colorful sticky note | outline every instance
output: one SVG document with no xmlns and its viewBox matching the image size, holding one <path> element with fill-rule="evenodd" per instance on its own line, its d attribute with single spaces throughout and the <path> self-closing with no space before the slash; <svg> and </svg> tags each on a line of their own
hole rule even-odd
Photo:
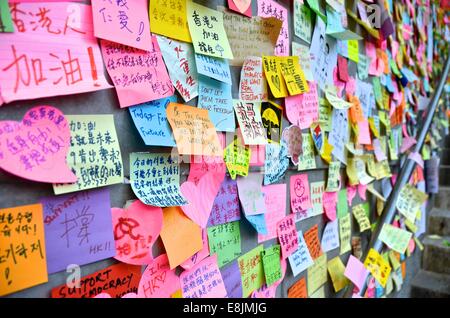
<svg viewBox="0 0 450 318">
<path fill-rule="evenodd" d="M 187 204 L 187 202 L 180 192 L 179 183 L 179 163 L 174 159 L 170 153 L 130 153 L 130 181 L 131 187 L 136 196 L 145 204 L 161 207 L 172 206 L 178 206 Z"/>
<path fill-rule="evenodd" d="M 139 281 L 141 277 L 141 267 L 133 265 L 121 263 L 118 263 L 105 268 L 81 278 L 78 287 L 75 281 L 70 282 L 54 288 L 51 291 L 51 298 L 92 298 L 101 294 L 105 294 L 109 295 L 109 298 L 119 298 L 129 293 L 137 293 L 138 289 Z"/>
<path fill-rule="evenodd" d="M 347 151 L 345 146 L 348 142 L 350 137 L 349 128 L 348 111 L 340 109 L 333 108 L 332 112 L 332 116 L 331 120 L 332 124 L 331 130 L 328 137 L 329 144 L 333 146 L 332 154 L 340 161 L 346 164 L 347 162 Z"/>
<path fill-rule="evenodd" d="M 214 202 L 208 222 L 208 227 L 217 225 L 229 222 L 240 220 L 240 211 L 238 193 L 237 182 L 226 176 L 223 181 L 218 192 Z"/>
<path fill-rule="evenodd" d="M 319 215 L 323 213 L 323 202 L 322 197 L 323 199 L 324 185 L 325 184 L 322 180 L 317 182 L 313 182 L 310 184 L 311 188 L 310 194 L 311 198 L 311 203 L 313 208 L 312 211 L 308 211 L 308 217 L 313 216 Z"/>
<path fill-rule="evenodd" d="M 219 267 L 221 267 L 232 261 L 236 258 L 241 255 L 241 237 L 239 227 L 239 222 L 235 221 L 214 226 L 207 229 L 208 233 L 208 239 L 209 245 L 210 255 L 217 254 L 217 263 Z"/>
<path fill-rule="evenodd" d="M 70 130 L 68 122 L 63 113 L 56 108 L 48 106 L 39 106 L 31 109 L 25 114 L 21 122 L 7 121 L 0 121 L 0 168 L 14 175 L 27 179 L 40 182 L 73 182 L 77 181 L 77 177 L 69 168 L 66 162 L 66 157 L 68 153 L 70 144 Z"/>
<path fill-rule="evenodd" d="M 2 262 L 0 266 L 1 273 L 3 273 L 2 282 L 0 286 L 0 297 L 14 292 L 20 290 L 44 283 L 48 281 L 46 261 L 46 249 L 44 235 L 43 211 L 41 203 L 32 205 L 13 207 L 0 210 L 0 218 L 3 222 L 9 222 L 2 227 L 0 245 L 0 249 L 2 256 Z"/>
<path fill-rule="evenodd" d="M 276 98 L 280 98 L 288 96 L 288 91 L 284 80 L 281 69 L 281 65 L 278 56 L 263 56 L 263 67 L 265 78 L 267 79 L 272 95 Z"/>
<path fill-rule="evenodd" d="M 0 101 L 7 103 L 15 100 L 32 99 L 49 96 L 67 95 L 98 90 L 112 87 L 107 82 L 102 71 L 103 63 L 97 41 L 93 34 L 92 13 L 90 5 L 68 2 L 58 3 L 22 3 L 14 4 L 16 12 L 14 18 L 14 33 L 1 33 L 2 45 L 0 49 L 0 57 L 2 64 L 0 71 L 0 85 L 2 89 Z M 43 19 L 36 23 L 36 19 Z M 30 46 L 30 42 L 36 44 Z M 45 16 L 41 17 L 43 11 Z"/>
<path fill-rule="evenodd" d="M 404 254 L 407 248 L 412 237 L 412 233 L 389 224 L 384 224 L 379 236 L 380 240 L 386 244 L 390 248 L 401 254 Z"/>
<path fill-rule="evenodd" d="M 239 197 L 242 207 L 246 216 L 261 214 L 263 214 L 266 212 L 266 208 L 264 199 L 261 188 L 262 184 L 263 175 L 255 172 L 256 173 L 249 173 L 247 177 L 243 178 L 238 178 L 237 182 Z"/>
<path fill-rule="evenodd" d="M 327 186 L 326 191 L 338 191 L 340 187 L 340 162 L 338 161 L 332 161 L 334 162 L 330 162 L 328 170 Z"/>
<path fill-rule="evenodd" d="M 306 284 L 306 279 L 307 278 L 303 277 L 296 282 L 288 289 L 288 298 L 306 298 L 308 297 L 307 293 Z"/>
<path fill-rule="evenodd" d="M 416 218 L 417 213 L 420 209 L 423 203 L 427 200 L 428 196 L 423 192 L 417 189 L 413 186 L 407 183 L 401 190 L 396 202 L 396 207 L 400 212 L 403 215 L 411 222 L 414 223 Z"/>
<path fill-rule="evenodd" d="M 140 280 L 138 290 L 138 296 L 144 298 L 168 298 L 175 292 L 180 289 L 180 278 L 175 274 L 175 270 L 170 270 L 168 258 L 166 254 L 161 254 L 150 263 L 145 269 Z"/>
<path fill-rule="evenodd" d="M 348 285 L 349 281 L 348 280 L 344 274 L 345 270 L 345 267 L 340 258 L 340 256 L 337 256 L 329 261 L 328 261 L 327 265 L 328 271 L 332 280 L 333 285 L 335 293 L 336 292 L 338 292 Z"/>
<path fill-rule="evenodd" d="M 239 269 L 239 265 L 237 260 L 235 260 L 220 269 L 222 277 L 227 293 L 227 298 L 242 298 L 242 285 L 241 274 Z"/>
<path fill-rule="evenodd" d="M 198 73 L 205 76 L 209 77 L 218 81 L 232 85 L 231 75 L 228 60 L 220 58 L 199 54 L 195 54 L 195 60 Z"/>
<path fill-rule="evenodd" d="M 67 161 L 68 165 L 78 178 L 77 183 L 53 184 L 53 188 L 56 195 L 77 191 L 100 187 L 123 182 L 123 167 L 120 148 L 115 128 L 113 115 L 67 115 L 66 117 L 69 122 L 71 137 L 71 144 L 68 152 Z"/>
<path fill-rule="evenodd" d="M 264 213 L 264 216 L 268 233 L 266 235 L 258 233 L 258 243 L 260 243 L 277 237 L 277 229 L 276 224 L 280 221 L 286 216 L 286 184 L 274 184 L 261 187 L 264 199 L 266 209 L 266 213 Z"/>
<path fill-rule="evenodd" d="M 267 144 L 265 147 L 266 153 L 266 157 L 264 169 L 264 185 L 272 184 L 278 182 L 284 175 L 289 165 L 289 160 L 287 156 L 287 147 L 286 142 L 282 141 L 278 144 L 274 143 Z"/>
<path fill-rule="evenodd" d="M 224 150 L 224 160 L 226 164 L 229 173 L 232 179 L 235 180 L 237 175 L 244 176 L 244 177 L 248 175 L 249 166 L 251 155 L 251 150 L 249 146 L 245 146 L 240 135 L 235 135 L 233 142 L 228 145 Z"/>
<path fill-rule="evenodd" d="M 233 59 L 233 55 L 223 23 L 223 14 L 220 12 L 190 1 L 187 1 L 187 18 L 190 32 L 195 51 L 197 53 L 211 56 L 221 58 Z"/>
<path fill-rule="evenodd" d="M 290 187 L 291 203 L 291 207 L 292 213 L 300 213 L 302 214 L 307 213 L 306 210 L 312 208 L 310 194 L 310 190 L 308 178 L 308 174 L 300 174 L 296 175 L 292 175 L 290 178 Z"/>
<path fill-rule="evenodd" d="M 304 233 L 304 238 L 312 259 L 315 260 L 321 256 L 323 254 L 324 254 L 321 246 L 318 234 L 318 224 L 317 224 L 313 226 L 310 229 Z"/>
<path fill-rule="evenodd" d="M 365 268 L 370 271 L 370 272 L 376 280 L 381 286 L 385 287 L 389 276 L 391 271 L 391 268 L 388 261 L 384 260 L 384 258 L 375 250 L 371 247 L 364 263 Z"/>
<path fill-rule="evenodd" d="M 266 138 L 266 134 L 261 117 L 261 103 L 257 102 L 246 102 L 238 100 L 233 100 L 233 104 L 236 115 L 243 138 L 246 145 L 261 145 L 267 143 Z"/>
<path fill-rule="evenodd" d="M 317 90 L 317 86 L 315 82 L 309 82 L 309 92 L 307 92 L 293 96 L 286 97 L 285 100 L 286 113 L 287 117 L 291 123 L 298 125 L 301 129 L 305 129 L 310 127 L 312 123 L 318 121 L 319 117 L 319 103 Z"/>
<path fill-rule="evenodd" d="M 275 49 L 274 54 L 278 56 L 289 56 L 289 45 L 290 41 L 289 34 L 288 15 L 288 11 L 285 7 L 278 3 L 273 0 L 257 0 L 257 9 L 258 7 L 257 15 L 261 17 L 273 17 L 277 19 L 282 21 L 282 26 L 280 31 L 279 31 Z"/>
<path fill-rule="evenodd" d="M 309 51 L 309 46 L 306 46 L 293 41 L 292 42 L 292 55 L 298 56 L 299 60 L 299 63 L 307 81 L 311 82 L 315 81 L 313 76 L 312 71 L 311 59 Z M 307 84 L 310 85 L 310 83 Z"/>
<path fill-rule="evenodd" d="M 352 255 L 350 255 L 345 269 L 344 274 L 347 278 L 351 280 L 354 285 L 355 285 L 360 291 L 367 277 L 368 273 L 367 269 L 364 266 L 364 265 L 359 259 Z"/>
<path fill-rule="evenodd" d="M 47 270 L 49 274 L 65 270 L 69 264 L 75 264 L 82 265 L 116 256 L 116 249 L 114 245 L 113 227 L 111 219 L 111 213 L 109 189 L 105 188 L 101 189 L 74 193 L 61 196 L 54 196 L 43 198 L 40 201 L 43 207 L 47 257 Z"/>
<path fill-rule="evenodd" d="M 298 248 L 298 237 L 296 228 L 295 223 L 295 214 L 290 214 L 284 218 L 277 223 L 277 233 L 278 237 L 281 247 L 282 254 L 282 258 L 285 259 L 294 253 Z"/>
<path fill-rule="evenodd" d="M 10 33 L 14 32 L 14 27 L 10 12 L 10 9 L 8 5 L 8 0 L 0 0 L 0 33 Z"/>
<path fill-rule="evenodd" d="M 228 0 L 228 5 L 229 9 L 237 12 L 249 17 L 252 17 L 252 8 L 251 3 L 252 5 L 252 0 Z"/>
<path fill-rule="evenodd" d="M 314 261 L 314 264 L 308 268 L 307 273 L 307 286 L 309 298 L 318 289 L 327 282 L 327 255 L 328 254 L 324 253 Z"/>
<path fill-rule="evenodd" d="M 223 280 L 217 264 L 217 255 L 213 255 L 204 259 L 204 260 L 189 270 L 182 272 L 180 276 L 183 298 L 224 298 L 227 294 Z"/>
<path fill-rule="evenodd" d="M 280 141 L 282 128 L 283 108 L 279 105 L 273 102 L 270 101 L 266 102 L 261 102 L 261 116 L 263 125 L 266 130 L 268 142 L 274 142 L 279 143 Z"/>
<path fill-rule="evenodd" d="M 312 136 L 308 133 L 303 133 L 302 136 L 302 153 L 299 157 L 298 170 L 300 171 L 314 169 L 316 168 L 316 163 L 315 159 L 314 146 Z"/>
<path fill-rule="evenodd" d="M 243 62 L 240 79 L 239 90 L 239 98 L 244 101 L 257 101 L 255 102 L 267 101 L 268 97 L 267 85 L 267 81 L 263 75 L 262 61 L 262 57 L 252 56 L 248 56 Z"/>
<path fill-rule="evenodd" d="M 134 123 L 141 137 L 146 145 L 151 146 L 163 146 L 172 147 L 176 145 L 166 115 L 166 108 L 170 102 L 177 102 L 176 97 L 174 94 L 173 96 L 148 102 L 134 106 L 128 108 Z"/>
<path fill-rule="evenodd" d="M 261 252 L 261 256 L 264 270 L 265 278 L 266 285 L 269 286 L 273 285 L 277 281 L 282 278 L 280 258 L 281 256 L 280 245 L 277 244 L 265 249 Z"/>
<path fill-rule="evenodd" d="M 263 265 L 261 257 L 261 253 L 263 250 L 263 245 L 258 245 L 258 246 L 238 258 L 239 270 L 241 274 L 242 286 L 243 297 L 246 298 L 255 290 L 259 288 L 263 285 L 265 279 Z"/>
<path fill-rule="evenodd" d="M 289 256 L 289 261 L 294 277 L 296 276 L 315 263 L 311 257 L 311 256 L 303 236 L 302 231 L 297 231 L 298 241 L 298 248 L 293 254 Z"/>
<path fill-rule="evenodd" d="M 212 156 L 222 156 L 223 150 L 218 138 L 215 128 L 208 115 L 208 110 L 175 103 L 170 103 L 167 108 L 167 118 L 171 126 L 177 144 L 178 154 L 186 154 Z"/>
<path fill-rule="evenodd" d="M 195 60 L 194 59 L 194 50 L 192 44 L 182 42 L 161 36 L 157 36 L 157 40 L 166 66 L 168 70 L 172 84 L 177 90 L 186 103 L 187 102 L 198 96 L 199 83 Z"/>
<path fill-rule="evenodd" d="M 151 32 L 186 42 L 192 42 L 187 20 L 186 4 L 187 0 L 180 0 L 172 5 L 166 1 L 150 1 L 149 12 Z"/>
<path fill-rule="evenodd" d="M 367 213 L 366 215 L 366 210 L 364 206 L 366 204 L 359 204 L 357 205 L 352 207 L 352 213 L 357 221 L 359 225 L 360 229 L 360 232 L 363 232 L 371 228 L 370 220 L 369 219 Z"/>
<path fill-rule="evenodd" d="M 309 43 L 311 42 L 312 28 L 312 17 L 311 10 L 307 6 L 303 4 L 303 1 L 299 0 L 294 0 L 294 11 L 293 15 L 294 23 L 294 32 L 297 37 L 299 37 L 306 42 Z"/>
<path fill-rule="evenodd" d="M 169 259 L 170 269 L 172 269 L 181 264 L 195 253 L 202 249 L 203 246 L 201 228 L 187 217 L 185 216 L 180 207 L 171 207 L 163 209 L 163 226 L 160 233 L 167 255 Z"/>
<path fill-rule="evenodd" d="M 309 87 L 302 69 L 301 69 L 298 56 L 288 56 L 283 58 L 279 57 L 277 60 L 280 66 L 282 75 L 288 91 L 290 95 L 295 95 L 304 93 L 309 91 Z"/>
<path fill-rule="evenodd" d="M 195 253 L 189 258 L 187 260 L 180 264 L 181 267 L 186 270 L 190 269 L 202 260 L 210 255 L 209 248 L 207 231 L 206 229 L 202 229 L 202 236 L 203 248 L 199 251 Z"/>
<path fill-rule="evenodd" d="M 159 236 L 162 226 L 163 215 L 162 208 L 146 205 L 139 200 L 136 200 L 125 209 L 117 208 L 112 208 L 111 210 L 114 233 L 116 252 L 115 258 L 122 262 L 137 265 L 142 265 L 151 263 L 153 259 L 152 249 L 153 245 Z"/>
<path fill-rule="evenodd" d="M 338 219 L 335 219 L 335 220 L 327 223 L 324 230 L 323 235 L 322 233 L 321 245 L 324 252 L 328 252 L 339 247 L 339 240 L 338 223 Z"/>
<path fill-rule="evenodd" d="M 207 109 L 210 119 L 217 131 L 235 132 L 235 122 L 233 106 L 231 85 L 226 83 L 215 80 L 201 75 L 199 78 L 200 82 L 199 87 L 199 91 L 198 108 Z"/>
<path fill-rule="evenodd" d="M 96 37 L 125 45 L 147 51 L 151 51 L 151 37 L 149 25 L 149 19 L 147 9 L 148 4 L 146 0 L 139 0 L 127 3 L 102 1 L 100 0 L 92 0 L 92 8 L 94 27 L 94 33 Z"/>
</svg>

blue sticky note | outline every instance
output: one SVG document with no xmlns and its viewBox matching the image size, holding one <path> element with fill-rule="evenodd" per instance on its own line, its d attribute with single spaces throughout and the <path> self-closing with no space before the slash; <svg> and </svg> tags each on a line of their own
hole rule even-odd
<svg viewBox="0 0 450 318">
<path fill-rule="evenodd" d="M 176 102 L 176 96 L 171 96 L 171 97 L 159 99 L 134 106 L 128 108 L 135 125 L 146 145 L 153 146 L 168 146 L 172 147 L 177 145 L 176 144 L 172 134 L 171 129 L 167 120 L 166 109 L 170 102 Z"/>
<path fill-rule="evenodd" d="M 206 76 L 231 85 L 232 83 L 231 79 L 230 68 L 227 60 L 210 56 L 199 54 L 195 54 L 196 65 L 197 67 L 197 72 L 202 75 Z"/>
<path fill-rule="evenodd" d="M 220 269 L 223 280 L 227 293 L 227 298 L 242 298 L 242 284 L 241 275 L 239 267 L 237 260 L 233 260 L 233 261 Z"/>
<path fill-rule="evenodd" d="M 200 75 L 199 78 L 199 87 L 198 108 L 207 109 L 209 113 L 209 117 L 217 131 L 235 132 L 235 122 L 232 97 L 231 85 Z"/>
<path fill-rule="evenodd" d="M 259 234 L 266 235 L 268 234 L 268 232 L 265 219 L 264 214 L 250 215 L 246 215 L 244 214 L 246 218 L 249 222 L 255 229 Z"/>
</svg>

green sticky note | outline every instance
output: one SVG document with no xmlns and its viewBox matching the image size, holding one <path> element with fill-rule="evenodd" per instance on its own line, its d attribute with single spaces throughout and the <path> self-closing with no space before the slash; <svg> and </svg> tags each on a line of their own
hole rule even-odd
<svg viewBox="0 0 450 318">
<path fill-rule="evenodd" d="M 7 0 L 0 0 L 0 33 L 10 33 L 14 32 L 13 22 L 10 13 L 9 5 Z"/>
<path fill-rule="evenodd" d="M 261 253 L 263 250 L 263 245 L 259 245 L 252 250 L 241 256 L 238 259 L 239 268 L 241 276 L 243 297 L 246 298 L 255 290 L 259 288 L 263 285 L 265 279 L 264 274 L 263 264 L 261 258 Z"/>
<path fill-rule="evenodd" d="M 281 269 L 280 254 L 280 245 L 276 244 L 262 251 L 261 254 L 266 282 L 267 287 L 272 285 L 272 284 L 281 279 L 282 275 Z"/>
<path fill-rule="evenodd" d="M 341 189 L 338 193 L 337 212 L 338 218 L 340 219 L 344 217 L 348 214 L 348 208 L 347 193 L 347 189 Z"/>
<path fill-rule="evenodd" d="M 309 6 L 316 14 L 317 15 L 322 19 L 322 21 L 326 23 L 327 22 L 327 18 L 326 15 L 321 12 L 320 7 L 318 1 L 319 0 L 307 0 L 307 2 Z"/>
<path fill-rule="evenodd" d="M 234 221 L 236 222 L 231 222 L 222 224 L 208 228 L 208 238 L 210 253 L 212 255 L 217 253 L 218 266 L 221 267 L 228 263 L 232 261 L 241 254 L 241 241 L 239 225 L 239 221 Z"/>
</svg>

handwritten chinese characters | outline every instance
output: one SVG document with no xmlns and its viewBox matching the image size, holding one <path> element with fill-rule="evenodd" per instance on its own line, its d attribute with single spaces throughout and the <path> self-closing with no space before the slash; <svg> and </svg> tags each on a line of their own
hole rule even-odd
<svg viewBox="0 0 450 318">
<path fill-rule="evenodd" d="M 47 282 L 46 253 L 42 209 L 41 204 L 33 204 L 35 205 L 22 206 L 4 209 L 0 209 L 0 271 L 2 275 L 0 287 L 0 296 L 2 296 L 26 288 Z"/>
<path fill-rule="evenodd" d="M 246 145 L 255 145 L 266 144 L 266 135 L 260 113 L 261 104 L 256 102 L 246 102 L 238 100 L 233 100 L 234 104 L 234 108 L 239 125 L 244 141 Z"/>
<path fill-rule="evenodd" d="M 295 214 L 290 214 L 277 223 L 277 230 L 278 238 L 280 242 L 282 254 L 282 258 L 285 259 L 296 251 L 298 247 L 298 237 L 295 225 Z"/>
<path fill-rule="evenodd" d="M 183 205 L 187 203 L 180 193 L 179 182 L 179 167 L 178 162 L 171 158 L 171 153 L 130 153 L 130 180 L 133 191 L 144 204 L 162 207 Z"/>
<path fill-rule="evenodd" d="M 65 2 L 63 3 L 13 3 L 10 8 L 14 24 L 15 33 L 2 33 L 2 45 L 0 49 L 0 78 L 1 96 L 4 102 L 49 96 L 65 95 L 97 90 L 110 87 L 101 71 L 103 64 L 97 42 L 93 35 L 91 7 L 87 5 Z M 30 42 L 36 44 L 30 46 Z"/>
<path fill-rule="evenodd" d="M 65 117 L 68 118 L 71 135 L 70 147 L 67 158 L 67 162 L 78 178 L 77 183 L 65 184 L 53 184 L 55 194 L 61 194 L 119 183 L 123 182 L 123 168 L 120 148 L 114 125 L 113 115 L 71 115 Z"/>
</svg>

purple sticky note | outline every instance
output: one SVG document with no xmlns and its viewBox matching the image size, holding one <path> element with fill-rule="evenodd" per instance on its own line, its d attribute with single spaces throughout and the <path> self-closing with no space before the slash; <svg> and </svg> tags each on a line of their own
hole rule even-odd
<svg viewBox="0 0 450 318">
<path fill-rule="evenodd" d="M 230 222 L 240 220 L 240 213 L 237 184 L 236 181 L 231 179 L 230 177 L 226 176 L 223 181 L 214 202 L 207 226 L 214 226 Z"/>
<path fill-rule="evenodd" d="M 73 193 L 65 195 L 42 198 L 40 202 L 43 204 L 47 263 L 47 269 L 49 274 L 61 271 L 66 269 L 67 265 L 72 264 L 83 265 L 111 257 L 115 256 L 115 248 L 112 225 L 112 221 L 110 203 L 110 194 L 108 188 L 103 188 L 99 189 Z"/>
<path fill-rule="evenodd" d="M 230 263 L 224 267 L 220 269 L 222 277 L 225 287 L 227 291 L 227 298 L 242 298 L 242 283 L 241 276 L 237 260 L 235 260 Z"/>
</svg>

